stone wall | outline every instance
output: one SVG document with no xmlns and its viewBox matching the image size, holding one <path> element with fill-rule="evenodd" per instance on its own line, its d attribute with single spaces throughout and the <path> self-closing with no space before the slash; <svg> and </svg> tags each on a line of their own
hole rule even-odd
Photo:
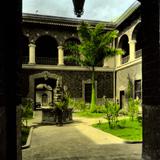
<svg viewBox="0 0 160 160">
<path fill-rule="evenodd" d="M 6 114 L 5 107 L 0 107 L 0 156 L 2 160 L 6 158 L 6 142 L 7 144 L 6 139 L 6 133 L 7 135 L 6 130 Z"/>
<path fill-rule="evenodd" d="M 142 154 L 143 160 L 156 160 L 160 159 L 160 1 L 158 0 L 154 0 L 150 1 L 142 1 L 142 10 L 143 38 L 142 58 L 143 84 L 143 137 L 143 152 Z"/>
<path fill-rule="evenodd" d="M 83 93 L 82 82 L 85 81 L 90 80 L 91 78 L 91 72 L 89 71 L 73 71 L 55 70 L 50 70 L 49 73 L 54 74 L 55 74 L 58 76 L 62 76 L 62 84 L 66 86 L 67 86 L 69 92 L 72 98 L 82 98 L 82 91 Z M 102 72 L 98 71 L 95 75 L 95 79 L 97 82 L 97 98 L 102 98 L 104 95 L 109 98 L 113 98 L 113 73 L 111 72 Z M 27 95 L 29 91 L 29 76 L 35 74 L 40 73 L 45 71 L 43 70 L 36 70 L 27 69 L 23 70 L 23 79 L 22 84 L 24 88 L 23 91 L 23 96 L 27 96 Z M 33 85 L 32 87 L 34 87 Z"/>
<path fill-rule="evenodd" d="M 127 91 L 128 83 L 128 77 L 127 79 L 128 75 L 129 75 L 131 79 L 133 84 L 134 84 L 134 81 L 137 80 L 141 80 L 142 78 L 142 64 L 140 63 L 136 64 L 132 65 L 134 66 L 129 66 L 124 68 L 117 71 L 116 76 L 116 98 L 119 99 L 120 97 L 119 98 L 120 94 L 119 96 L 121 90 L 124 90 L 125 92 Z"/>
<path fill-rule="evenodd" d="M 52 26 L 48 25 L 34 24 L 33 23 L 27 24 L 23 23 L 23 34 L 27 36 L 28 36 L 30 42 L 32 41 L 34 42 L 40 37 L 44 35 L 47 35 L 52 37 L 55 38 L 58 44 L 59 45 L 60 45 L 64 44 L 65 40 L 72 37 L 77 38 L 78 38 L 77 33 L 76 26 L 74 29 L 72 26 L 72 28 L 61 26 L 57 26 L 59 27 L 55 26 L 51 25 Z"/>
</svg>

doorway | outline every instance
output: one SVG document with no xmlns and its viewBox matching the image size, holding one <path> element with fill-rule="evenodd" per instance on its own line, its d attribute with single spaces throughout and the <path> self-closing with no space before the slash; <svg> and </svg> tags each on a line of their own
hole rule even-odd
<svg viewBox="0 0 160 160">
<path fill-rule="evenodd" d="M 120 91 L 120 108 L 121 110 L 124 106 L 125 95 L 124 94 L 124 90 Z"/>
</svg>

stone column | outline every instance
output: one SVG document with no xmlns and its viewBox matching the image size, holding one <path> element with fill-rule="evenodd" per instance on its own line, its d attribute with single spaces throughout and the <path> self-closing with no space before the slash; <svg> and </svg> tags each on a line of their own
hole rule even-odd
<svg viewBox="0 0 160 160">
<path fill-rule="evenodd" d="M 158 0 L 147 1 L 141 0 L 141 7 L 142 14 L 141 12 L 142 30 L 142 74 L 143 80 L 142 85 L 143 95 L 142 93 L 143 101 L 143 143 L 142 156 L 143 160 L 159 160 L 160 158 L 160 13 L 160 1 Z"/>
<path fill-rule="evenodd" d="M 116 67 L 120 66 L 121 64 L 121 55 L 116 55 Z"/>
<path fill-rule="evenodd" d="M 129 42 L 129 52 L 130 56 L 129 61 L 133 61 L 135 58 L 135 48 L 136 40 L 132 40 L 130 41 Z"/>
<path fill-rule="evenodd" d="M 27 63 L 31 64 L 35 64 L 35 49 L 36 45 L 32 43 L 31 43 L 27 46 L 29 46 L 29 62 Z"/>
<path fill-rule="evenodd" d="M 57 47 L 58 49 L 58 65 L 64 65 L 64 53 L 63 46 L 59 46 Z"/>
<path fill-rule="evenodd" d="M 106 57 L 103 62 L 103 67 L 109 67 L 108 64 L 108 59 Z"/>
</svg>

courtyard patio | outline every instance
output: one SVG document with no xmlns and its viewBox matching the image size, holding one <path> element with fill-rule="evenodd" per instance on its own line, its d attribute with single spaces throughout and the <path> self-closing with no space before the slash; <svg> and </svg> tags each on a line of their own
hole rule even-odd
<svg viewBox="0 0 160 160">
<path fill-rule="evenodd" d="M 73 116 L 73 123 L 67 124 L 62 125 L 64 126 L 59 127 L 55 125 L 47 125 L 41 124 L 41 111 L 35 111 L 33 119 L 29 121 L 29 125 L 32 125 L 34 129 L 33 130 L 31 136 L 31 140 L 28 148 L 22 150 L 22 154 L 23 160 L 96 160 L 140 160 L 141 158 L 142 147 L 141 143 L 135 144 L 127 144 L 121 139 L 110 134 L 104 132 L 92 127 L 90 124 L 107 121 L 102 118 L 85 118 L 81 117 Z"/>
</svg>

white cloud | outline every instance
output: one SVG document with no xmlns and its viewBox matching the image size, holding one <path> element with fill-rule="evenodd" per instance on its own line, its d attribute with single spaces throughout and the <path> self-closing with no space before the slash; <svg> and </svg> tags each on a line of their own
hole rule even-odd
<svg viewBox="0 0 160 160">
<path fill-rule="evenodd" d="M 132 3 L 136 1 L 137 0 L 85 0 L 84 9 L 84 13 L 81 17 L 82 19 L 101 20 L 109 21 L 121 15 Z M 24 13 L 36 13 L 36 11 L 38 11 L 37 14 L 48 15 L 58 16 L 63 17 L 77 18 L 74 13 L 74 9 L 73 5 L 72 0 L 23 0 L 23 8 L 22 8 Z"/>
</svg>

